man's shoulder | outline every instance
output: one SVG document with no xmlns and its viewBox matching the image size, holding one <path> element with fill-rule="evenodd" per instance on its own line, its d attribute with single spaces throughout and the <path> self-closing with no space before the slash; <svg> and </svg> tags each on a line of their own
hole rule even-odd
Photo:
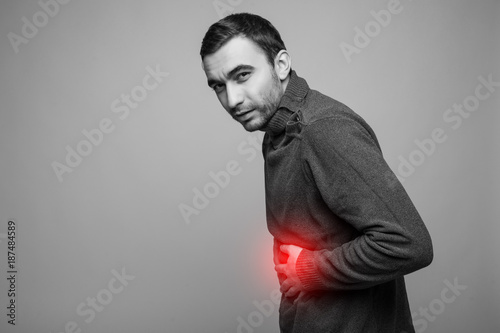
<svg viewBox="0 0 500 333">
<path fill-rule="evenodd" d="M 349 141 L 355 142 L 354 138 L 366 138 L 373 142 L 378 146 L 378 140 L 373 130 L 367 122 L 358 114 L 345 104 L 337 100 L 319 92 L 311 89 L 309 92 L 301 109 L 302 137 L 305 142 L 315 142 L 324 140 L 326 135 L 330 141 L 340 143 Z"/>
<path fill-rule="evenodd" d="M 364 126 L 367 125 L 363 118 L 345 104 L 316 90 L 310 89 L 301 110 L 303 121 L 306 125 L 312 124 L 316 122 L 326 120 L 330 118 L 349 120 L 360 123 Z"/>
</svg>

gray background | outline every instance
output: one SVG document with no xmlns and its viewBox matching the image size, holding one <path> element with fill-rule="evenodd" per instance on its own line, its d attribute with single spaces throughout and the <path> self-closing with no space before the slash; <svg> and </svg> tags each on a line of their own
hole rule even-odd
<svg viewBox="0 0 500 333">
<path fill-rule="evenodd" d="M 69 321 L 69 332 L 237 332 L 239 322 L 253 320 L 253 332 L 279 333 L 277 310 L 262 316 L 253 301 L 269 304 L 271 292 L 278 287 L 271 258 L 272 241 L 265 224 L 262 154 L 247 143 L 249 135 L 223 111 L 200 68 L 199 47 L 207 27 L 228 12 L 219 13 L 214 5 L 222 3 L 232 12 L 253 12 L 268 18 L 279 30 L 291 54 L 294 68 L 310 86 L 347 104 L 367 120 L 377 134 L 390 167 L 397 173 L 402 159 L 422 157 L 414 140 L 427 140 L 434 129 L 441 128 L 448 137 L 407 176 L 399 174 L 431 233 L 436 253 L 432 265 L 406 277 L 411 307 L 420 332 L 496 332 L 500 331 L 499 202 L 498 108 L 500 95 L 499 86 L 455 129 L 443 118 L 448 109 L 472 96 L 482 77 L 500 81 L 499 54 L 499 1 L 457 1 L 401 0 L 401 13 L 392 15 L 390 23 L 374 32 L 369 44 L 348 60 L 341 51 L 342 42 L 353 45 L 357 27 L 362 30 L 375 19 L 370 12 L 387 9 L 389 1 L 257 1 L 253 0 L 189 1 L 74 1 L 59 6 L 59 11 L 45 21 L 38 1 L 1 1 L 0 6 L 0 305 L 0 332 L 63 332 Z M 65 163 L 67 145 L 75 149 L 85 137 L 81 131 L 95 129 L 103 118 L 109 118 L 114 128 L 71 173 L 64 173 L 60 182 L 51 163 Z M 200 190 L 213 181 L 209 172 L 220 172 L 234 159 L 242 170 L 197 213 L 186 219 L 180 213 L 180 204 L 193 206 L 194 189 Z M 17 221 L 17 326 L 7 324 L 7 220 Z M 124 120 L 110 108 L 114 100 L 140 86 L 149 66 L 169 73 Z M 16 49 L 8 38 L 10 32 L 22 37 L 23 17 L 33 23 L 35 14 L 41 28 Z M 107 303 L 91 322 L 77 312 L 78 306 L 99 295 Z M 135 277 L 118 293 L 110 294 L 108 284 L 113 281 L 113 270 Z M 445 282 L 456 280 L 467 289 L 451 294 Z M 428 308 L 428 319 L 418 311 Z"/>
</svg>

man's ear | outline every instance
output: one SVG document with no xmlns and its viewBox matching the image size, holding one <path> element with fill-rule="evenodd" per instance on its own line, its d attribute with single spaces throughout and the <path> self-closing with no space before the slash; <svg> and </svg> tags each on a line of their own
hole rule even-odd
<svg viewBox="0 0 500 333">
<path fill-rule="evenodd" d="M 291 70 L 291 58 L 287 50 L 282 50 L 276 55 L 275 60 L 275 69 L 277 74 L 279 78 L 282 82 L 286 80 L 288 77 Z"/>
</svg>

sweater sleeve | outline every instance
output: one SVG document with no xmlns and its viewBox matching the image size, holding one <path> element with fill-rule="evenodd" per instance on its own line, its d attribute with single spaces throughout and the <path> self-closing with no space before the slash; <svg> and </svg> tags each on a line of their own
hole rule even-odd
<svg viewBox="0 0 500 333">
<path fill-rule="evenodd" d="M 302 146 L 304 171 L 309 179 L 315 183 L 324 201 L 333 213 L 354 227 L 359 233 L 358 237 L 333 249 L 325 249 L 314 251 L 304 249 L 299 255 L 296 266 L 298 275 L 306 290 L 345 290 L 362 289 L 386 282 L 429 265 L 433 257 L 431 238 L 421 218 L 402 185 L 384 160 L 373 132 L 358 119 L 345 117 L 331 117 L 308 125 L 303 135 Z"/>
</svg>

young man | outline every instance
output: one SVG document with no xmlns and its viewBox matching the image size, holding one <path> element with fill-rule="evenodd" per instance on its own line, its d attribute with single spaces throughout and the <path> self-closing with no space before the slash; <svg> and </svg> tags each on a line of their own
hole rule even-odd
<svg viewBox="0 0 500 333">
<path fill-rule="evenodd" d="M 212 25 L 203 39 L 201 50 L 202 64 L 210 86 L 227 112 L 248 131 L 265 130 L 263 149 L 265 164 L 266 206 L 268 229 L 274 237 L 274 261 L 282 293 L 279 322 L 282 332 L 307 333 L 345 332 L 349 333 L 370 332 L 391 333 L 414 332 L 403 276 L 430 264 L 433 256 L 431 240 L 425 225 L 405 191 L 384 160 L 374 132 L 363 119 L 343 104 L 314 90 L 291 69 L 291 59 L 277 30 L 266 20 L 253 14 L 233 14 Z"/>
</svg>

